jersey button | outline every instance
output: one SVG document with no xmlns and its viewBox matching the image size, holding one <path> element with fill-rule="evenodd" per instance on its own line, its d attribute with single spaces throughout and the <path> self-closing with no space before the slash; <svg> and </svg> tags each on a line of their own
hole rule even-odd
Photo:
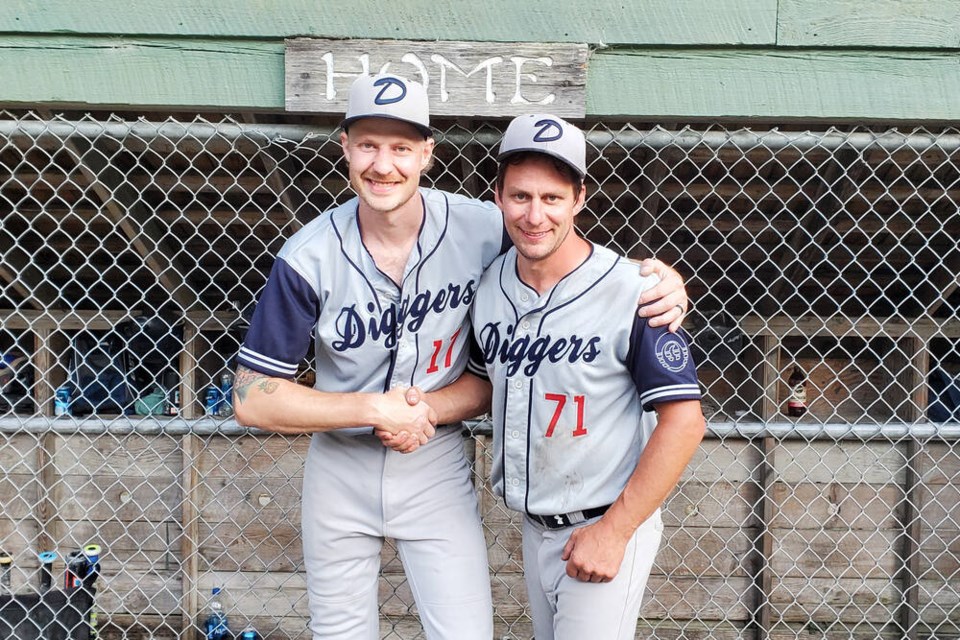
<svg viewBox="0 0 960 640">
<path fill-rule="evenodd" d="M 518 430 L 514 430 L 511 435 L 512 435 L 513 438 L 518 438 L 520 437 L 520 433 Z"/>
<path fill-rule="evenodd" d="M 523 385 L 522 381 L 518 379 L 516 380 L 515 380 L 513 384 L 516 389 L 521 389 Z"/>
<path fill-rule="evenodd" d="M 530 324 L 528 321 L 524 321 L 521 325 L 522 328 L 524 329 L 528 329 L 530 328 Z"/>
<path fill-rule="evenodd" d="M 522 294 L 521 296 L 521 300 L 522 302 L 526 302 L 530 299 L 529 298 L 527 294 Z"/>
</svg>

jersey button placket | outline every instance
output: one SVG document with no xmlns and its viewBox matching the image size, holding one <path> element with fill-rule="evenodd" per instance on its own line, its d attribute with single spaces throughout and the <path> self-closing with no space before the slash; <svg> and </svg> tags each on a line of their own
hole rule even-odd
<svg viewBox="0 0 960 640">
<path fill-rule="evenodd" d="M 504 490 L 508 497 L 508 504 L 515 505 L 524 505 L 524 495 L 526 483 L 526 447 L 525 440 L 517 429 L 504 434 L 505 462 L 505 472 L 506 480 Z M 529 400 L 528 379 L 518 373 L 515 377 L 508 379 L 507 388 L 506 417 L 505 424 L 523 424 L 527 421 Z"/>
<path fill-rule="evenodd" d="M 411 380 L 413 351 L 414 351 L 408 343 L 405 337 L 398 338 L 396 349 L 396 362 L 394 370 L 394 374 L 391 380 L 391 386 L 407 386 Z"/>
<path fill-rule="evenodd" d="M 393 374 L 391 381 L 391 388 L 399 386 L 404 388 L 410 385 L 414 373 L 416 348 L 412 343 L 416 338 L 415 333 L 405 331 L 399 313 L 402 302 L 405 296 L 414 296 L 415 292 L 408 291 L 407 284 L 404 280 L 404 289 L 397 288 L 395 284 L 390 283 L 394 286 L 391 297 L 391 302 L 397 310 L 395 336 L 396 340 L 395 351 L 395 362 Z"/>
</svg>

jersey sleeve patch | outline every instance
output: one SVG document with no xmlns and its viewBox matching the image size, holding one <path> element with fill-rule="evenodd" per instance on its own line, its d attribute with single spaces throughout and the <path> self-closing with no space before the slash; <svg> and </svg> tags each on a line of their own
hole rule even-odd
<svg viewBox="0 0 960 640">
<path fill-rule="evenodd" d="M 654 328 L 648 326 L 647 319 L 635 316 L 628 355 L 628 366 L 640 396 L 640 400 L 644 410 L 651 411 L 655 405 L 664 402 L 700 399 L 702 394 L 685 332 L 671 333 L 664 327 Z"/>
<path fill-rule="evenodd" d="M 319 299 L 313 287 L 280 257 L 275 262 L 265 288 L 261 294 L 243 344 L 237 357 L 238 364 L 271 376 L 290 378 L 295 376 L 299 364 L 306 354 L 319 315 Z"/>
<path fill-rule="evenodd" d="M 657 361 L 661 367 L 672 373 L 678 373 L 683 371 L 686 367 L 690 359 L 690 351 L 685 341 L 678 335 L 667 332 L 660 335 L 657 339 L 654 346 L 654 352 Z"/>
</svg>

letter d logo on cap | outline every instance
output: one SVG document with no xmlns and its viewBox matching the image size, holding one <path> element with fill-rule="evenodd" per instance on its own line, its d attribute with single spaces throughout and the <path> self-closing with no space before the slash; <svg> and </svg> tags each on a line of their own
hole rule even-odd
<svg viewBox="0 0 960 640">
<path fill-rule="evenodd" d="M 357 78 L 351 86 L 346 115 L 341 124 L 344 129 L 357 120 L 369 117 L 378 117 L 398 120 L 410 123 L 426 138 L 431 137 L 432 133 L 429 124 L 429 104 L 426 89 L 422 84 L 393 74 L 385 74 L 374 76 L 364 75 Z"/>
<path fill-rule="evenodd" d="M 400 101 L 407 95 L 407 89 L 405 84 L 397 78 L 391 77 L 383 77 L 374 82 L 374 87 L 380 87 L 380 91 L 376 96 L 374 102 L 378 105 L 386 105 L 395 103 Z M 391 91 L 391 87 L 396 87 L 396 91 Z M 393 95 L 387 95 L 388 91 Z"/>
<path fill-rule="evenodd" d="M 535 123 L 535 126 L 540 127 L 533 137 L 533 142 L 549 142 L 557 140 L 561 138 L 563 134 L 563 130 L 560 124 L 554 120 L 544 119 Z"/>
</svg>

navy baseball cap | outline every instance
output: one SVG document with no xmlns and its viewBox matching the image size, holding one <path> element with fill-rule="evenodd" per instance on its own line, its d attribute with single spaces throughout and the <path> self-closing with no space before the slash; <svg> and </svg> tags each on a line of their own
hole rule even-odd
<svg viewBox="0 0 960 640">
<path fill-rule="evenodd" d="M 340 126 L 346 130 L 352 122 L 367 117 L 376 117 L 400 120 L 413 125 L 427 138 L 433 136 L 429 121 L 429 103 L 425 87 L 421 84 L 393 74 L 379 74 L 374 76 L 366 75 L 358 77 L 351 86 L 346 115 Z"/>
<path fill-rule="evenodd" d="M 517 117 L 511 121 L 503 137 L 497 158 L 500 162 L 513 154 L 525 151 L 539 152 L 557 158 L 572 167 L 582 178 L 586 176 L 586 143 L 584 133 L 577 127 L 558 117 L 548 114 L 532 114 Z"/>
</svg>

